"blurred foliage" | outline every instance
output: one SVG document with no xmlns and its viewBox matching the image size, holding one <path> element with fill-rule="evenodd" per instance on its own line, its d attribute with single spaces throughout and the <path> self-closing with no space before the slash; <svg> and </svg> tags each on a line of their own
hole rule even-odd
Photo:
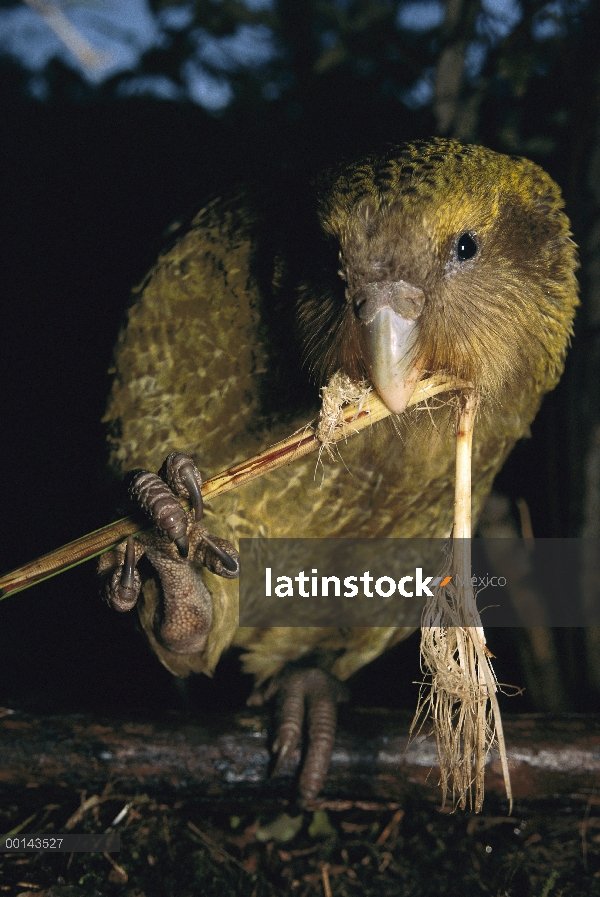
<svg viewBox="0 0 600 897">
<path fill-rule="evenodd" d="M 573 199 L 581 186 L 581 162 L 591 154 L 598 114 L 597 35 L 600 31 L 600 6 L 595 0 L 412 0 L 158 0 L 149 0 L 148 14 L 157 33 L 147 49 L 139 53 L 135 69 L 124 69 L 99 82 L 55 55 L 42 71 L 15 64 L 0 24 L 0 71 L 5 97 L 27 97 L 48 103 L 86 102 L 149 95 L 185 105 L 195 101 L 226 124 L 254 132 L 267 128 L 280 138 L 276 153 L 284 166 L 286 152 L 318 156 L 318 162 L 353 148 L 357 153 L 381 141 L 434 133 L 451 134 L 463 140 L 484 143 L 502 151 L 527 154 L 548 167 Z M 76 9 L 92 10 L 100 21 L 112 0 L 64 0 L 61 6 L 70 16 Z M 0 12 L 18 7 L 14 0 L 0 0 Z"/>
<path fill-rule="evenodd" d="M 266 116 L 286 121 L 303 120 L 311 127 L 329 112 L 338 121 L 341 110 L 356 121 L 375 112 L 387 117 L 388 125 L 376 128 L 385 138 L 392 122 L 411 131 L 442 132 L 543 158 L 553 157 L 585 118 L 579 139 L 585 141 L 598 102 L 588 93 L 593 81 L 597 95 L 596 37 L 599 23 L 597 4 L 590 0 L 451 0 L 444 5 L 438 0 L 198 0 L 148 0 L 158 30 L 155 44 L 140 55 L 135 71 L 122 71 L 97 85 L 54 57 L 43 73 L 44 89 L 40 90 L 40 74 L 12 68 L 12 84 L 48 100 L 89 100 L 146 92 L 190 102 L 194 77 L 205 78 L 221 91 L 221 100 L 213 100 L 212 113 L 231 121 Z M 101 17 L 104 0 L 72 0 L 62 5 L 67 13 L 78 6 L 93 7 Z M 16 6 L 3 0 L 0 9 Z M 583 114 L 582 99 L 591 107 Z"/>
</svg>

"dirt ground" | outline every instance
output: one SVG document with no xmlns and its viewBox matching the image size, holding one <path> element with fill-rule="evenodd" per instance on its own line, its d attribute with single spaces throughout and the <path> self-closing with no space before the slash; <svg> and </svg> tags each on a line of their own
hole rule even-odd
<svg viewBox="0 0 600 897">
<path fill-rule="evenodd" d="M 318 802 L 309 812 L 280 796 L 269 796 L 269 788 L 247 789 L 215 802 L 197 789 L 128 792 L 114 784 L 90 794 L 66 787 L 0 788 L 0 829 L 5 832 L 121 833 L 121 850 L 117 853 L 35 853 L 3 854 L 0 866 L 0 894 L 69 897 L 105 895 L 131 897 L 184 897 L 201 894 L 294 897 L 372 895 L 414 897 L 490 895 L 494 897 L 576 897 L 600 894 L 600 793 L 579 793 L 551 801 L 518 801 L 508 819 L 506 801 L 488 795 L 482 815 L 443 810 L 433 800 L 414 798 L 392 803 L 343 800 Z"/>
</svg>

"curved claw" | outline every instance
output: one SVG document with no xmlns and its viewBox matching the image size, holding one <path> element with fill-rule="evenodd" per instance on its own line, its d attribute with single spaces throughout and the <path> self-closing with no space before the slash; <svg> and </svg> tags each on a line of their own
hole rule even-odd
<svg viewBox="0 0 600 897">
<path fill-rule="evenodd" d="M 273 769 L 273 775 L 277 774 L 287 756 L 293 754 L 299 742 L 302 732 L 305 709 L 304 692 L 301 684 L 291 679 L 280 707 L 280 723 L 277 736 L 272 746 L 273 751 L 277 756 Z"/>
<path fill-rule="evenodd" d="M 200 520 L 203 515 L 203 501 L 201 491 L 201 475 L 192 458 L 184 452 L 173 452 L 166 458 L 160 473 L 169 486 L 177 495 L 190 498 L 193 508 L 196 521 Z"/>
<path fill-rule="evenodd" d="M 180 537 L 173 540 L 178 549 L 180 556 L 184 559 L 188 557 L 189 551 L 189 540 L 186 534 Z"/>
<path fill-rule="evenodd" d="M 188 491 L 192 505 L 196 522 L 202 518 L 204 511 L 202 493 L 198 481 L 195 475 L 195 466 L 191 464 L 183 467 L 180 472 L 181 479 Z"/>
<path fill-rule="evenodd" d="M 135 548 L 133 539 L 130 535 L 127 539 L 126 548 L 122 571 L 120 579 L 120 587 L 128 591 L 134 587 L 135 575 Z"/>
<path fill-rule="evenodd" d="M 239 562 L 216 544 L 208 534 L 203 532 L 200 537 L 218 557 L 226 569 L 237 576 L 239 575 Z"/>
<path fill-rule="evenodd" d="M 127 612 L 135 606 L 141 587 L 141 581 L 136 568 L 136 556 L 134 539 L 130 536 L 127 540 L 122 566 L 116 569 L 106 584 L 106 592 L 108 600 L 112 607 L 120 612 Z"/>
<path fill-rule="evenodd" d="M 194 540 L 198 539 L 194 554 L 194 560 L 197 565 L 205 567 L 214 574 L 228 579 L 236 579 L 240 573 L 239 555 L 235 548 L 228 540 L 212 535 L 200 524 L 196 524 L 193 528 L 192 532 Z"/>
</svg>

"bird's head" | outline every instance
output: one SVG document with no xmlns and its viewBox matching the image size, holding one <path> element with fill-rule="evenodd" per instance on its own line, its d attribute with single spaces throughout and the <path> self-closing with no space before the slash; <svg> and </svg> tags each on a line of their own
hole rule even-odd
<svg viewBox="0 0 600 897">
<path fill-rule="evenodd" d="M 562 371 L 577 300 L 577 259 L 559 189 L 543 170 L 528 160 L 505 156 L 477 146 L 464 146 L 452 140 L 437 139 L 391 148 L 385 155 L 373 156 L 333 172 L 321 197 L 320 219 L 324 230 L 339 248 L 339 289 L 304 289 L 298 313 L 308 359 L 323 379 L 339 368 L 355 378 L 367 374 L 391 411 L 403 412 L 419 377 L 437 374 L 472 382 L 480 395 L 499 403 L 511 387 L 524 386 L 544 392 L 555 385 Z"/>
</svg>

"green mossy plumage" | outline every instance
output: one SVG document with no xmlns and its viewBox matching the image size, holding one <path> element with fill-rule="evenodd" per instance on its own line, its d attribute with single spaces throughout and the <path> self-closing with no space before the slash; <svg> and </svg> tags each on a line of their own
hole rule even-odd
<svg viewBox="0 0 600 897">
<path fill-rule="evenodd" d="M 198 214 L 190 230 L 157 263 L 137 292 L 116 348 L 115 378 L 106 418 L 111 434 L 113 468 L 120 473 L 139 466 L 156 471 L 171 450 L 191 453 L 204 476 L 210 476 L 282 439 L 316 416 L 302 390 L 286 390 L 287 378 L 301 384 L 294 355 L 279 350 L 296 336 L 313 371 L 323 379 L 339 368 L 355 378 L 365 373 L 361 327 L 344 291 L 378 279 L 403 279 L 422 288 L 426 298 L 415 355 L 422 369 L 472 381 L 481 396 L 473 453 L 473 517 L 476 522 L 494 478 L 517 439 L 526 434 L 545 392 L 555 387 L 562 371 L 577 301 L 576 256 L 558 187 L 541 169 L 530 162 L 439 139 L 395 148 L 329 174 L 321 188 L 319 213 L 325 234 L 336 243 L 340 261 L 324 269 L 307 247 L 303 275 L 277 244 L 266 264 L 261 234 L 268 225 L 248 200 L 216 201 Z M 342 461 L 328 463 L 315 477 L 315 461 L 310 456 L 218 498 L 206 508 L 208 530 L 234 542 L 245 536 L 448 536 L 453 522 L 454 434 L 452 409 L 431 410 L 418 409 L 376 425 L 340 446 Z M 331 658 L 330 670 L 343 680 L 414 629 L 408 625 L 390 629 L 238 629 L 237 584 L 204 573 L 214 604 L 214 623 L 205 653 L 176 656 L 157 643 L 152 627 L 159 591 L 154 581 L 145 584 L 141 619 L 160 660 L 179 676 L 192 670 L 210 673 L 230 643 L 246 648 L 245 667 L 261 681 L 278 672 L 286 662 L 317 652 Z M 475 259 L 460 266 L 452 253 L 458 235 L 472 232 L 480 249 Z M 280 329 L 296 306 L 298 331 Z M 280 389 L 290 399 L 278 404 L 268 400 Z M 293 197 L 285 199 L 290 216 L 294 215 Z"/>
</svg>

